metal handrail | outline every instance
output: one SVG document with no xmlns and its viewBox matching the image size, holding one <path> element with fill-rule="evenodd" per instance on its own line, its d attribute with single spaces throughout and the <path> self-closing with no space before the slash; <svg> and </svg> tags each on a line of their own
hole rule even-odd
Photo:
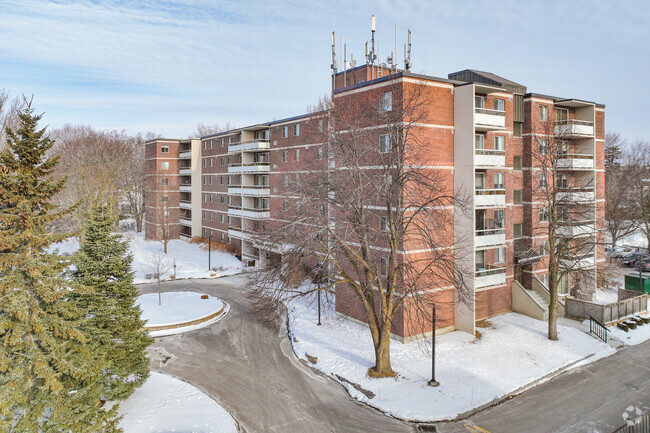
<svg viewBox="0 0 650 433">
<path fill-rule="evenodd" d="M 231 167 L 242 166 L 254 166 L 258 165 L 265 166 L 270 166 L 270 162 L 250 162 L 244 163 L 236 162 L 232 162 L 228 165 Z"/>
<path fill-rule="evenodd" d="M 491 149 L 475 148 L 475 154 L 478 155 L 489 155 L 493 154 L 500 155 L 505 155 L 505 150 Z"/>
<path fill-rule="evenodd" d="M 594 159 L 593 155 L 586 154 L 566 153 L 560 153 L 559 155 L 559 159 Z"/>
<path fill-rule="evenodd" d="M 505 195 L 505 189 L 498 188 L 494 189 L 490 189 L 485 188 L 481 189 L 475 189 L 475 195 Z"/>
<path fill-rule="evenodd" d="M 270 140 L 266 139 L 254 139 L 250 140 L 242 141 L 242 142 L 238 144 L 246 144 L 259 142 L 268 143 L 270 144 Z"/>
<path fill-rule="evenodd" d="M 556 124 L 559 125 L 567 125 L 572 124 L 589 126 L 593 126 L 595 122 L 573 119 L 566 119 L 562 120 L 556 120 Z"/>
<path fill-rule="evenodd" d="M 594 334 L 600 339 L 606 343 L 607 343 L 608 334 L 607 333 L 612 331 L 608 329 L 596 319 L 592 317 L 592 316 L 588 314 L 590 321 L 590 330 L 589 332 Z"/>
<path fill-rule="evenodd" d="M 475 272 L 475 276 L 478 277 L 492 275 L 498 274 L 507 272 L 505 267 L 504 267 L 492 265 L 485 265 L 487 269 L 478 271 Z"/>
<path fill-rule="evenodd" d="M 229 188 L 241 188 L 260 189 L 269 189 L 270 187 L 270 185 L 232 185 L 232 184 L 227 187 Z"/>
<path fill-rule="evenodd" d="M 496 110 L 492 109 L 480 108 L 476 107 L 475 109 L 475 113 L 484 114 L 496 115 L 501 116 L 505 116 L 505 111 L 503 110 Z"/>
<path fill-rule="evenodd" d="M 485 229 L 475 230 L 476 236 L 482 236 L 500 234 L 505 234 L 505 228 L 497 228 L 493 229 Z"/>
<path fill-rule="evenodd" d="M 238 210 L 248 211 L 257 212 L 269 212 L 270 210 L 270 208 L 247 208 L 240 206 L 232 206 L 232 205 L 228 207 L 229 209 Z"/>
</svg>

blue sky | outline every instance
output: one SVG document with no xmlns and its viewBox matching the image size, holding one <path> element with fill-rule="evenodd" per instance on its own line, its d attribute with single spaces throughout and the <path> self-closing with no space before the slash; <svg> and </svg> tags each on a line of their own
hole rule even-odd
<svg viewBox="0 0 650 433">
<path fill-rule="evenodd" d="M 650 3 L 646 0 L 493 1 L 282 1 L 178 0 L 156 1 L 85 0 L 80 1 L 2 0 L 0 4 L 0 86 L 13 95 L 34 94 L 37 111 L 46 111 L 45 122 L 54 128 L 66 123 L 90 125 L 102 129 L 125 129 L 131 133 L 152 131 L 168 137 L 186 137 L 194 131 L 198 122 L 244 125 L 300 114 L 330 89 L 330 33 L 335 30 L 358 60 L 363 58 L 365 41 L 370 38 L 370 15 L 376 14 L 377 37 L 384 60 L 394 44 L 394 25 L 398 28 L 398 59 L 403 59 L 403 45 L 408 27 L 413 31 L 413 72 L 445 77 L 448 73 L 468 68 L 490 71 L 525 85 L 533 92 L 605 103 L 607 129 L 630 139 L 649 138 Z"/>
</svg>

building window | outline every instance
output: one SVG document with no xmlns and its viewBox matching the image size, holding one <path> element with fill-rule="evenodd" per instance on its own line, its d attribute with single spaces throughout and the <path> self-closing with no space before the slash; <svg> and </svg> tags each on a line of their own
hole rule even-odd
<svg viewBox="0 0 650 433">
<path fill-rule="evenodd" d="M 475 149 L 484 149 L 484 142 L 485 136 L 482 134 L 475 134 Z"/>
<path fill-rule="evenodd" d="M 548 121 L 548 106 L 541 105 L 543 106 L 539 106 L 539 120 L 542 121 Z"/>
<path fill-rule="evenodd" d="M 203 167 L 206 167 L 207 163 L 206 159 L 204 158 L 202 162 Z"/>
<path fill-rule="evenodd" d="M 211 211 L 209 214 L 209 219 L 211 222 L 213 218 L 212 217 L 212 216 L 213 215 Z"/>
<path fill-rule="evenodd" d="M 318 132 L 323 132 L 323 121 L 322 119 L 318 121 L 318 125 L 317 128 Z"/>
<path fill-rule="evenodd" d="M 220 166 L 224 166 L 224 159 L 222 156 L 220 159 Z"/>
<path fill-rule="evenodd" d="M 203 194 L 203 202 L 207 202 L 207 195 L 205 194 Z"/>
<path fill-rule="evenodd" d="M 516 170 L 522 170 L 522 157 L 520 156 L 513 156 L 513 169 Z"/>
<path fill-rule="evenodd" d="M 381 97 L 381 109 L 384 111 L 392 111 L 392 92 L 386 92 L 388 93 L 384 93 Z"/>
<path fill-rule="evenodd" d="M 220 236 L 220 241 L 223 242 L 224 240 L 224 233 L 221 233 Z"/>
<path fill-rule="evenodd" d="M 549 241 L 547 240 L 541 240 L 539 244 L 540 254 L 545 255 L 547 255 L 549 252 Z"/>
<path fill-rule="evenodd" d="M 229 216 L 227 216 L 227 224 L 230 225 L 231 223 L 231 217 Z"/>
<path fill-rule="evenodd" d="M 483 109 L 485 104 L 485 98 L 482 96 L 475 96 L 475 108 L 479 109 Z"/>
<path fill-rule="evenodd" d="M 288 160 L 288 151 L 283 151 L 282 154 L 282 162 L 287 162 Z"/>
<path fill-rule="evenodd" d="M 295 152 L 295 161 L 300 161 L 300 149 L 296 149 Z"/>
<path fill-rule="evenodd" d="M 300 124 L 297 124 L 293 125 L 293 136 L 299 136 L 300 134 Z"/>
<path fill-rule="evenodd" d="M 513 225 L 513 235 L 514 239 L 518 239 L 522 237 L 522 224 L 520 223 L 518 223 Z"/>
<path fill-rule="evenodd" d="M 389 134 L 383 134 L 379 136 L 380 152 L 382 153 L 386 153 L 390 152 L 391 148 L 391 135 Z"/>
<path fill-rule="evenodd" d="M 542 274 L 540 275 L 539 276 L 539 280 L 544 286 L 548 288 L 549 277 L 548 274 Z"/>
<path fill-rule="evenodd" d="M 227 178 L 227 185 L 231 185 L 231 178 L 229 175 Z"/>
<path fill-rule="evenodd" d="M 203 185 L 206 185 L 206 178 L 207 177 L 203 176 Z"/>
<path fill-rule="evenodd" d="M 169 199 L 168 195 L 162 195 L 161 197 L 161 201 L 162 203 L 166 203 L 170 200 Z"/>
<path fill-rule="evenodd" d="M 523 124 L 522 122 L 513 122 L 513 136 L 517 137 L 521 137 L 522 136 Z"/>
<path fill-rule="evenodd" d="M 287 174 L 283 175 L 282 184 L 283 187 L 288 187 L 289 182 L 289 178 Z"/>
<path fill-rule="evenodd" d="M 229 206 L 230 205 L 232 204 L 232 197 L 230 196 L 229 195 L 227 201 Z"/>
<path fill-rule="evenodd" d="M 220 184 L 223 185 L 223 176 L 220 176 Z"/>
<path fill-rule="evenodd" d="M 169 168 L 169 162 L 167 161 L 161 161 L 161 169 L 164 170 L 168 170 Z"/>
<path fill-rule="evenodd" d="M 556 117 L 556 121 L 560 124 L 564 124 L 568 121 L 569 115 L 568 109 L 564 108 L 556 108 L 555 111 Z"/>
<path fill-rule="evenodd" d="M 380 219 L 380 227 L 382 231 L 386 232 L 390 232 L 390 227 L 389 220 L 387 216 L 381 216 Z"/>
<path fill-rule="evenodd" d="M 505 262 L 505 247 L 500 247 L 495 249 L 495 263 L 501 263 Z"/>
<path fill-rule="evenodd" d="M 540 139 L 538 140 L 539 144 L 539 153 L 542 155 L 547 155 L 548 153 L 548 140 L 546 139 Z"/>
<path fill-rule="evenodd" d="M 322 160 L 323 156 L 323 148 L 321 147 L 319 147 L 315 150 L 317 151 L 316 155 L 316 159 L 318 160 Z"/>
<path fill-rule="evenodd" d="M 569 183 L 568 176 L 566 173 L 561 173 L 557 175 L 557 187 L 560 189 L 564 189 L 569 187 Z"/>
<path fill-rule="evenodd" d="M 213 165 L 213 159 L 215 158 L 209 158 L 209 166 L 212 167 Z"/>
<path fill-rule="evenodd" d="M 505 222 L 504 213 L 505 215 L 504 209 L 495 209 L 494 212 L 493 216 L 494 222 L 494 227 L 497 228 L 503 228 L 504 226 L 504 220 Z"/>
<path fill-rule="evenodd" d="M 224 145 L 224 140 L 225 139 L 221 138 L 220 143 L 220 147 L 222 147 L 223 149 Z"/>
<path fill-rule="evenodd" d="M 387 276 L 388 266 L 388 259 L 386 258 L 380 258 L 380 276 L 384 276 L 383 277 Z"/>
<path fill-rule="evenodd" d="M 231 242 L 231 237 L 229 236 L 227 236 L 227 243 L 230 244 Z"/>
<path fill-rule="evenodd" d="M 494 110 L 499 111 L 505 111 L 505 104 L 504 100 L 499 99 L 495 99 L 494 102 Z"/>
<path fill-rule="evenodd" d="M 161 148 L 160 152 L 163 153 L 169 153 L 169 146 L 166 145 L 162 145 Z"/>
<path fill-rule="evenodd" d="M 522 202 L 522 190 L 514 190 L 513 193 L 513 203 L 516 204 L 521 204 Z"/>
<path fill-rule="evenodd" d="M 505 189 L 505 174 L 503 173 L 494 173 L 494 189 Z"/>
<path fill-rule="evenodd" d="M 545 207 L 540 207 L 539 212 L 539 221 L 542 222 L 548 222 L 549 220 L 549 214 L 548 207 L 544 206 Z"/>
<path fill-rule="evenodd" d="M 224 201 L 224 196 L 222 195 L 220 195 L 220 204 L 224 204 L 225 200 Z"/>
<path fill-rule="evenodd" d="M 222 214 L 220 214 L 220 222 L 223 223 L 224 223 L 224 215 Z"/>
<path fill-rule="evenodd" d="M 209 184 L 212 185 L 213 183 L 213 176 L 209 176 Z"/>
<path fill-rule="evenodd" d="M 283 211 L 287 211 L 289 206 L 288 204 L 288 200 L 284 199 L 282 203 L 282 207 Z"/>
<path fill-rule="evenodd" d="M 229 136 L 228 139 L 228 144 L 231 144 L 232 140 L 232 136 Z"/>
<path fill-rule="evenodd" d="M 288 126 L 283 126 L 282 129 L 282 137 L 284 138 L 288 137 Z"/>
<path fill-rule="evenodd" d="M 212 203 L 213 202 L 213 198 L 212 195 L 209 195 L 209 203 Z"/>
<path fill-rule="evenodd" d="M 161 185 L 167 186 L 168 184 L 169 186 L 169 178 L 161 178 Z"/>
<path fill-rule="evenodd" d="M 494 136 L 494 148 L 495 150 L 504 151 L 505 149 L 505 138 L 504 136 L 496 135 L 498 136 Z"/>
<path fill-rule="evenodd" d="M 203 214 L 203 219 L 206 220 L 207 218 L 206 213 L 204 210 L 202 214 Z"/>
<path fill-rule="evenodd" d="M 540 173 L 539 183 L 539 187 L 542 188 L 547 188 L 548 184 L 548 180 L 547 175 L 546 173 Z"/>
</svg>

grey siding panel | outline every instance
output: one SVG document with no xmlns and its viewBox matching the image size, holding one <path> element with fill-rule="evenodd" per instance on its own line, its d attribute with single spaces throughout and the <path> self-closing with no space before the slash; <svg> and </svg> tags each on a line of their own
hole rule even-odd
<svg viewBox="0 0 650 433">
<path fill-rule="evenodd" d="M 524 122 L 524 113 L 523 94 L 513 94 L 513 121 L 518 122 Z"/>
</svg>

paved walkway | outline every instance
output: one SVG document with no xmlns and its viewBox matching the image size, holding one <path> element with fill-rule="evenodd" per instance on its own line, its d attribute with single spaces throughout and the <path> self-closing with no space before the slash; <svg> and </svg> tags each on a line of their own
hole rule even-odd
<svg viewBox="0 0 650 433">
<path fill-rule="evenodd" d="M 429 425 L 410 423 L 394 419 L 351 398 L 341 385 L 306 366 L 294 356 L 284 328 L 270 330 L 260 325 L 250 310 L 243 275 L 212 280 L 183 280 L 163 283 L 163 291 L 182 290 L 205 292 L 223 299 L 231 304 L 231 311 L 222 321 L 207 328 L 183 334 L 156 339 L 156 343 L 149 350 L 153 369 L 180 377 L 208 393 L 233 415 L 244 432 L 399 432 L 432 431 L 451 433 L 486 431 L 493 433 L 600 432 L 609 433 L 622 424 L 622 414 L 629 405 L 637 406 L 644 410 L 650 410 L 650 342 L 621 350 L 612 356 L 566 373 L 515 398 L 481 412 L 464 421 Z M 144 294 L 158 290 L 154 283 L 139 287 Z"/>
</svg>

